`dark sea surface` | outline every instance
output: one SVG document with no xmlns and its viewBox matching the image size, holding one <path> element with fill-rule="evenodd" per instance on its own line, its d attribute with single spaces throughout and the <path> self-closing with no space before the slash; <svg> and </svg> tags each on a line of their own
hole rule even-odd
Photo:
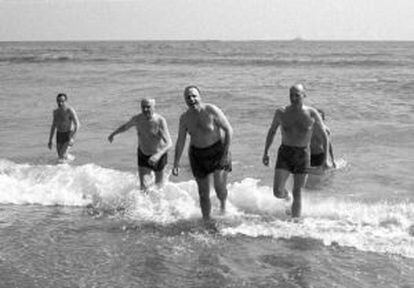
<svg viewBox="0 0 414 288">
<path fill-rule="evenodd" d="M 339 42 L 283 41 L 232 42 L 210 41 L 140 41 L 128 42 L 0 42 L 0 287 L 414 287 L 414 62 L 414 42 Z M 186 108 L 182 94 L 184 87 L 191 84 L 199 85 L 204 101 L 215 104 L 223 110 L 234 128 L 234 137 L 232 145 L 233 171 L 229 177 L 229 199 L 227 215 L 219 215 L 218 202 L 212 191 L 214 225 L 206 228 L 201 221 L 197 189 L 190 170 L 187 154 L 183 153 L 180 177 L 171 177 L 165 187 L 145 195 L 140 192 L 136 166 L 137 133 L 132 130 L 117 136 L 111 145 L 106 136 L 141 110 L 138 102 L 144 97 L 156 98 L 156 111 L 166 117 L 174 143 L 177 137 L 179 116 Z M 285 212 L 289 204 L 272 196 L 273 167 L 280 138 L 278 134 L 271 150 L 271 168 L 263 166 L 261 162 L 266 134 L 276 108 L 289 104 L 288 88 L 296 82 L 303 82 L 308 91 L 307 104 L 325 110 L 326 122 L 332 132 L 334 151 L 340 168 L 325 175 L 310 177 L 303 193 L 303 219 L 298 223 L 292 222 Z M 76 158 L 71 164 L 56 165 L 56 152 L 46 149 L 56 96 L 60 91 L 67 94 L 81 121 L 81 127 L 72 151 Z M 168 172 L 175 154 L 171 151 Z"/>
</svg>

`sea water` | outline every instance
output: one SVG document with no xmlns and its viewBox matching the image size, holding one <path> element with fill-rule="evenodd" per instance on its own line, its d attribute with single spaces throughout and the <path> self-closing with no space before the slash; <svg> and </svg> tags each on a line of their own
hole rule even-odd
<svg viewBox="0 0 414 288">
<path fill-rule="evenodd" d="M 132 42 L 0 42 L 0 287 L 414 287 L 414 184 L 412 173 L 414 166 L 414 99 L 414 42 L 351 42 L 271 41 L 244 42 L 194 41 L 140 41 Z M 192 84 L 199 86 L 204 101 L 216 104 L 224 111 L 234 129 L 232 145 L 233 171 L 229 176 L 227 213 L 220 216 L 218 202 L 212 190 L 212 215 L 215 220 L 213 227 L 205 227 L 201 220 L 197 189 L 190 170 L 187 154 L 183 153 L 179 177 L 170 176 L 165 188 L 140 193 L 136 164 L 137 135 L 133 130 L 117 135 L 112 144 L 107 141 L 108 134 L 140 111 L 139 101 L 144 97 L 156 98 L 156 111 L 166 118 L 174 143 L 177 137 L 179 116 L 186 108 L 182 94 L 184 87 Z M 286 213 L 290 203 L 272 197 L 272 182 L 277 148 L 280 142 L 279 132 L 272 146 L 270 168 L 261 163 L 266 134 L 276 108 L 289 104 L 288 88 L 298 81 L 307 87 L 307 104 L 324 110 L 331 130 L 335 156 L 342 168 L 323 175 L 310 176 L 303 192 L 303 220 L 294 223 Z M 65 92 L 80 119 L 81 127 L 71 152 L 77 157 L 72 163 L 56 165 L 56 152 L 48 150 L 47 145 L 56 95 Z M 172 148 L 166 172 L 170 174 L 174 152 Z"/>
</svg>

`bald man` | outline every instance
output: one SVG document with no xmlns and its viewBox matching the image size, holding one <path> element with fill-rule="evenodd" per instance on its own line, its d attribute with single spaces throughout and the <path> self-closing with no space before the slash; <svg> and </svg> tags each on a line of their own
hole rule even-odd
<svg viewBox="0 0 414 288">
<path fill-rule="evenodd" d="M 134 116 L 127 122 L 122 125 L 109 135 L 108 140 L 112 143 L 114 136 L 118 134 L 126 131 L 132 127 L 136 128 L 138 139 L 137 157 L 138 159 L 138 172 L 141 185 L 141 190 L 146 191 L 149 185 L 147 178 L 151 173 L 155 173 L 155 183 L 160 186 L 164 183 L 164 169 L 167 163 L 167 152 L 172 146 L 172 142 L 165 118 L 154 112 L 155 106 L 155 100 L 146 98 L 141 101 L 141 113 Z"/>
<path fill-rule="evenodd" d="M 294 183 L 292 192 L 293 198 L 291 213 L 294 218 L 300 217 L 301 213 L 301 190 L 305 184 L 310 165 L 310 144 L 313 131 L 315 128 L 323 139 L 325 147 L 328 147 L 328 139 L 325 128 L 320 115 L 315 108 L 303 105 L 306 95 L 303 84 L 296 84 L 290 88 L 290 105 L 276 109 L 273 119 L 266 138 L 265 147 L 262 161 L 264 165 L 269 166 L 269 160 L 268 151 L 274 139 L 278 127 L 281 126 L 281 144 L 278 151 L 277 160 L 275 168 L 273 190 L 274 196 L 278 198 L 290 198 L 286 186 L 286 182 L 290 174 L 293 174 Z M 325 148 L 324 155 L 323 165 L 327 165 L 327 152 Z"/>
</svg>

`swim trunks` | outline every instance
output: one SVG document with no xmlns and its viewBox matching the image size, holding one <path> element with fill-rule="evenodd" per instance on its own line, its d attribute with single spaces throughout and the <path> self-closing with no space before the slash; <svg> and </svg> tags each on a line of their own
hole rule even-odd
<svg viewBox="0 0 414 288">
<path fill-rule="evenodd" d="M 57 131 L 56 136 L 56 140 L 57 144 L 64 144 L 70 141 L 70 138 L 72 131 L 61 132 Z"/>
<path fill-rule="evenodd" d="M 224 144 L 220 141 L 218 141 L 212 145 L 208 147 L 202 148 L 198 148 L 190 145 L 189 151 L 189 155 L 190 163 L 193 174 L 195 178 L 205 178 L 209 174 L 217 170 L 224 170 L 228 172 L 232 171 L 231 155 L 228 152 L 227 156 L 227 162 L 221 165 L 221 161 L 224 156 L 225 149 Z"/>
<path fill-rule="evenodd" d="M 325 156 L 324 153 L 319 153 L 321 154 L 311 154 L 311 166 L 321 166 L 323 164 Z"/>
<path fill-rule="evenodd" d="M 279 147 L 277 159 L 276 169 L 283 169 L 288 171 L 294 174 L 307 174 L 307 169 L 309 168 L 310 160 L 309 149 L 306 147 L 297 147 L 284 145 L 283 144 Z"/>
<path fill-rule="evenodd" d="M 150 169 L 156 172 L 162 171 L 166 165 L 168 161 L 167 153 L 163 154 L 161 158 L 159 160 L 155 165 L 151 165 L 149 162 L 149 158 L 153 155 L 145 155 L 138 147 L 138 166 L 141 167 L 145 167 Z"/>
</svg>

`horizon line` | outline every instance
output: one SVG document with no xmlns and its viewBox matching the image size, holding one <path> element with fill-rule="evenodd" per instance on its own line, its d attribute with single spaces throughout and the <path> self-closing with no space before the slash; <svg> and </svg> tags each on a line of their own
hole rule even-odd
<svg viewBox="0 0 414 288">
<path fill-rule="evenodd" d="M 134 42 L 138 41 L 155 42 L 163 42 L 161 41 L 170 42 L 232 42 L 296 42 L 414 42 L 414 39 L 408 40 L 409 39 L 402 40 L 404 39 L 315 39 L 295 38 L 290 39 L 225 39 L 227 40 L 219 39 L 57 39 L 53 40 L 49 39 L 37 40 L 32 39 L 28 40 L 0 40 L 0 43 L 9 42 Z"/>
</svg>

